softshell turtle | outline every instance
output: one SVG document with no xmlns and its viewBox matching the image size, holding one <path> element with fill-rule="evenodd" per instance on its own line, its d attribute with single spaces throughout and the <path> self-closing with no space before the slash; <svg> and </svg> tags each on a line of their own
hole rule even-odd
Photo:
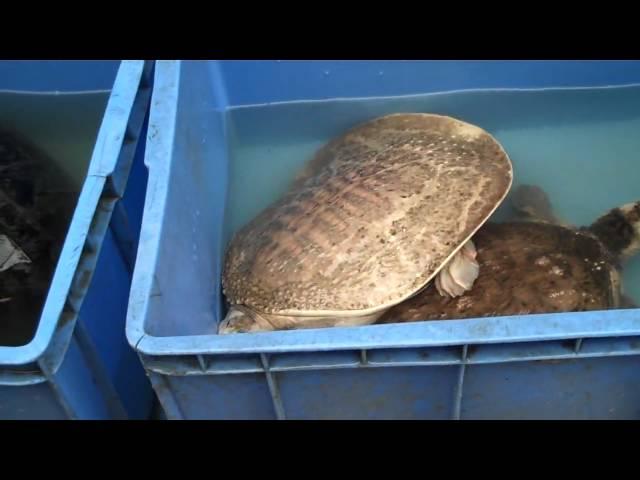
<svg viewBox="0 0 640 480">
<path fill-rule="evenodd" d="M 379 323 L 472 318 L 478 317 L 594 310 L 634 306 L 622 293 L 620 266 L 640 249 L 640 202 L 630 203 L 617 207 L 602 215 L 591 225 L 579 228 L 567 224 L 556 218 L 547 195 L 540 187 L 524 185 L 513 190 L 513 206 L 518 219 L 503 223 L 486 222 L 473 237 L 481 270 L 472 290 L 457 298 L 444 298 L 434 288 L 427 288 L 409 300 L 389 310 L 380 318 Z"/>
<path fill-rule="evenodd" d="M 437 280 L 444 293 L 454 295 L 471 287 L 478 273 L 470 239 L 506 197 L 512 183 L 513 173 L 510 159 L 499 143 L 482 128 L 446 116 L 412 113 L 383 116 L 359 125 L 322 147 L 283 197 L 261 213 L 235 235 L 227 251 L 223 274 L 223 291 L 230 306 L 228 314 L 220 324 L 219 333 L 373 324 L 386 310 L 421 291 L 440 271 L 447 271 L 447 280 Z"/>
</svg>

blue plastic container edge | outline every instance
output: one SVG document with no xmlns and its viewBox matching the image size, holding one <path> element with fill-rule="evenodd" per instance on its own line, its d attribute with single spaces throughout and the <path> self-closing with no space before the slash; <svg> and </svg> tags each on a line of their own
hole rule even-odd
<svg viewBox="0 0 640 480">
<path fill-rule="evenodd" d="M 114 179 L 114 173 L 122 162 L 130 167 L 138 133 L 149 103 L 150 91 L 144 75 L 148 75 L 153 65 L 151 61 L 123 61 L 120 65 L 93 152 L 88 175 L 84 184 L 56 269 L 36 334 L 30 344 L 20 347 L 0 347 L 0 371 L 4 370 L 2 384 L 17 385 L 22 384 L 19 372 L 14 373 L 10 366 L 38 363 L 43 372 L 42 381 L 55 374 L 63 359 L 71 337 L 84 296 L 91 282 L 91 278 L 110 219 L 113 206 L 121 194 L 122 182 L 126 183 L 127 167 Z"/>
<path fill-rule="evenodd" d="M 148 300 L 154 286 L 154 273 L 159 251 L 159 237 L 168 191 L 168 182 L 171 164 L 166 160 L 172 158 L 176 119 L 176 110 L 178 98 L 180 69 L 180 61 L 156 61 L 154 87 L 151 100 L 152 107 L 149 116 L 149 124 L 145 152 L 145 164 L 149 170 L 149 175 L 142 223 L 127 315 L 126 334 L 128 342 L 135 349 L 145 335 L 143 325 L 148 306 Z"/>
<path fill-rule="evenodd" d="M 204 335 L 165 337 L 157 337 L 146 334 L 134 345 L 139 352 L 146 355 L 182 355 L 311 352 L 348 350 L 431 347 L 457 345 L 544 341 L 570 339 L 633 336 L 640 335 L 640 313 L 636 311 L 610 311 L 581 312 L 569 317 L 558 314 L 546 314 L 453 320 L 442 322 L 421 322 L 398 324 L 383 324 L 358 327 L 339 327 L 328 329 L 317 329 L 226 335 Z"/>
</svg>

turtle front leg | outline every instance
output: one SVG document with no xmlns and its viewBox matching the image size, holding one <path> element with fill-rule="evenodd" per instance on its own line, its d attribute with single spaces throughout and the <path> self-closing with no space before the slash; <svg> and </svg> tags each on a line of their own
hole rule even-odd
<svg viewBox="0 0 640 480">
<path fill-rule="evenodd" d="M 435 282 L 436 288 L 441 296 L 457 297 L 462 295 L 467 291 L 471 290 L 472 286 L 479 275 L 479 265 L 476 259 L 477 253 L 475 246 L 470 239 L 453 257 L 441 270 L 436 277 Z"/>
</svg>

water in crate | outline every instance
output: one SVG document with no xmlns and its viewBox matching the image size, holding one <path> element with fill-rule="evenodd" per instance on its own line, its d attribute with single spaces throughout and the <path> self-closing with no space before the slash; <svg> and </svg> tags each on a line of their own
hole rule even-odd
<svg viewBox="0 0 640 480">
<path fill-rule="evenodd" d="M 54 271 L 89 163 L 93 146 L 108 97 L 108 92 L 80 94 L 29 94 L 0 91 L 0 346 L 20 346 L 28 343 L 34 335 Z"/>
<path fill-rule="evenodd" d="M 531 258 L 531 264 L 546 272 L 546 285 L 537 283 L 534 275 L 524 275 L 517 291 L 539 285 L 537 295 L 554 294 L 556 299 L 550 303 L 549 312 L 573 305 L 580 309 L 584 308 L 582 301 L 571 297 L 587 292 L 601 292 L 604 304 L 621 305 L 615 301 L 615 275 L 606 276 L 613 259 L 607 255 L 619 237 L 634 233 L 628 229 L 635 215 L 633 208 L 625 206 L 626 223 L 614 215 L 602 221 L 600 231 L 609 242 L 605 250 L 594 252 L 589 242 L 579 241 L 573 250 L 566 245 L 576 238 L 576 227 L 591 225 L 598 218 L 611 209 L 640 199 L 640 134 L 640 87 L 632 86 L 615 88 L 523 91 L 475 91 L 405 97 L 305 102 L 236 108 L 231 113 L 231 177 L 227 215 L 227 228 L 230 236 L 271 203 L 281 197 L 296 174 L 319 147 L 359 123 L 387 114 L 399 112 L 423 112 L 446 115 L 477 125 L 493 135 L 509 154 L 514 170 L 514 182 L 511 194 L 490 219 L 491 223 L 513 220 L 512 197 L 520 185 L 535 185 L 548 197 L 556 227 L 559 222 L 567 228 L 552 228 L 550 235 L 536 229 L 540 246 L 546 242 L 544 255 L 525 244 L 519 250 L 517 238 L 496 245 L 500 248 L 510 248 L 510 255 L 522 250 L 522 258 Z M 640 259 L 633 257 L 623 263 L 622 282 L 629 302 L 640 300 Z M 588 271 L 598 272 L 587 279 L 592 290 L 570 292 L 572 284 L 563 283 L 568 277 L 579 278 Z M 461 311 L 470 297 L 466 294 L 449 301 L 447 308 L 454 318 L 464 317 Z M 477 245 L 481 275 L 491 275 L 491 265 L 482 269 L 482 245 Z M 578 264 L 576 254 L 587 250 L 585 264 Z M 518 304 L 519 314 L 536 309 Z M 487 314 L 499 314 L 499 306 L 492 305 Z M 559 280 L 555 286 L 549 287 L 551 280 Z M 532 301 L 530 291 L 523 298 Z M 557 245 L 563 245 L 564 250 L 558 251 Z M 500 281 L 491 277 L 499 285 Z"/>
</svg>

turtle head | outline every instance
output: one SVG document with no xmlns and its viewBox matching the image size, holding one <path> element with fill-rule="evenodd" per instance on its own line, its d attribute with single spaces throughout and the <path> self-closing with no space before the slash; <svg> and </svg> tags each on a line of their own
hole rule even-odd
<svg viewBox="0 0 640 480">
<path fill-rule="evenodd" d="M 232 305 L 227 314 L 218 327 L 218 334 L 245 333 L 252 332 L 273 330 L 272 326 L 264 317 L 248 307 L 241 305 Z"/>
<path fill-rule="evenodd" d="M 512 191 L 511 202 L 518 216 L 525 220 L 549 223 L 557 223 L 550 200 L 546 192 L 540 187 L 533 185 L 521 185 Z"/>
<path fill-rule="evenodd" d="M 640 251 L 640 201 L 628 203 L 611 210 L 597 219 L 588 229 L 592 233 L 605 245 L 612 254 L 622 260 L 626 260 Z"/>
</svg>

